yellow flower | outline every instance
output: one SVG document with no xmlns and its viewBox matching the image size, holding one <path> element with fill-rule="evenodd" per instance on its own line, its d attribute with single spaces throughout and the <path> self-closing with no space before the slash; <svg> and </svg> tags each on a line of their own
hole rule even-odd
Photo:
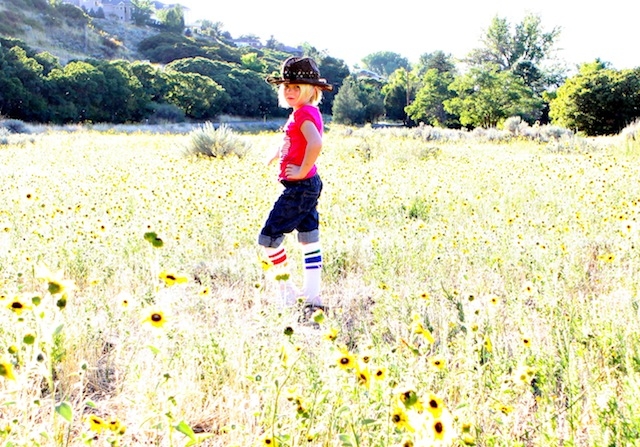
<svg viewBox="0 0 640 447">
<path fill-rule="evenodd" d="M 421 318 L 417 315 L 415 315 L 411 326 L 412 330 L 415 334 L 423 336 L 425 340 L 432 344 L 434 343 L 434 338 L 430 331 L 424 327 L 422 323 L 418 320 Z"/>
<path fill-rule="evenodd" d="M 373 354 L 371 350 L 371 347 L 367 347 L 360 353 L 359 357 L 360 361 L 365 364 L 369 364 L 373 356 Z"/>
<path fill-rule="evenodd" d="M 21 297 L 16 296 L 13 300 L 8 303 L 7 308 L 18 315 L 21 315 L 24 310 L 27 310 L 31 308 L 30 306 L 23 302 L 20 298 Z"/>
<path fill-rule="evenodd" d="M 375 369 L 373 373 L 373 375 L 374 379 L 380 381 L 386 379 L 387 375 L 387 369 L 383 367 L 378 367 L 380 368 Z"/>
<path fill-rule="evenodd" d="M 323 334 L 323 338 L 326 340 L 330 341 L 334 341 L 337 339 L 338 333 L 338 329 L 334 327 L 335 328 L 330 328 Z"/>
<path fill-rule="evenodd" d="M 526 366 L 520 366 L 514 373 L 513 377 L 515 382 L 518 382 L 525 385 L 531 385 L 533 379 L 535 375 L 535 371 L 533 368 Z"/>
<path fill-rule="evenodd" d="M 529 348 L 531 347 L 531 342 L 532 344 L 531 337 L 527 336 L 523 336 L 522 338 L 522 342 L 524 346 L 524 347 Z"/>
<path fill-rule="evenodd" d="M 493 348 L 492 345 L 492 343 L 490 338 L 486 333 L 484 336 L 483 344 L 484 348 L 487 353 L 491 353 Z"/>
<path fill-rule="evenodd" d="M 615 259 L 615 255 L 612 253 L 607 253 L 598 256 L 598 260 L 608 263 L 612 263 Z"/>
<path fill-rule="evenodd" d="M 279 445 L 276 438 L 268 434 L 265 434 L 261 439 L 261 445 L 268 447 L 275 447 Z"/>
<path fill-rule="evenodd" d="M 339 351 L 336 362 L 338 366 L 344 370 L 353 369 L 356 365 L 356 361 L 354 355 L 349 352 L 345 346 L 344 346 L 339 349 Z"/>
<path fill-rule="evenodd" d="M 170 287 L 174 285 L 188 282 L 188 278 L 185 276 L 181 276 L 173 272 L 163 271 L 159 274 L 159 278 L 164 282 L 167 287 Z"/>
<path fill-rule="evenodd" d="M 414 443 L 412 439 L 408 438 L 404 438 L 406 439 L 403 439 L 400 445 L 400 447 L 414 447 Z"/>
<path fill-rule="evenodd" d="M 427 400 L 426 407 L 427 411 L 435 418 L 440 417 L 444 408 L 444 404 L 442 399 L 434 394 L 430 392 Z"/>
<path fill-rule="evenodd" d="M 439 356 L 434 356 L 429 359 L 429 363 L 434 367 L 439 370 L 443 370 L 445 368 L 446 364 L 446 363 L 443 357 Z"/>
<path fill-rule="evenodd" d="M 356 376 L 359 384 L 364 386 L 365 388 L 369 388 L 371 381 L 371 376 L 368 367 L 358 364 L 356 370 Z"/>
<path fill-rule="evenodd" d="M 120 430 L 121 426 L 120 422 L 117 418 L 113 417 L 108 421 L 107 425 L 110 431 L 111 430 L 113 432 L 117 432 Z"/>
<path fill-rule="evenodd" d="M 391 413 L 391 420 L 398 429 L 405 429 L 413 432 L 413 428 L 411 425 L 407 414 L 404 409 L 400 405 L 395 405 Z"/>
<path fill-rule="evenodd" d="M 8 380 L 15 380 L 15 376 L 13 371 L 13 367 L 12 363 L 9 362 L 4 360 L 5 359 L 0 359 L 0 377 L 3 377 Z"/>
<path fill-rule="evenodd" d="M 90 415 L 87 419 L 89 423 L 89 429 L 94 432 L 96 433 L 100 433 L 104 430 L 107 429 L 107 425 L 103 419 L 98 416 L 94 415 Z"/>
<path fill-rule="evenodd" d="M 151 309 L 147 316 L 142 322 L 147 323 L 153 327 L 159 329 L 164 327 L 167 322 L 167 318 L 162 310 L 155 308 L 157 309 Z"/>
<path fill-rule="evenodd" d="M 448 411 L 444 411 L 439 417 L 432 419 L 431 423 L 432 435 L 434 440 L 442 445 L 449 445 L 453 439 L 455 435 L 453 428 L 453 419 L 451 415 Z"/>
</svg>

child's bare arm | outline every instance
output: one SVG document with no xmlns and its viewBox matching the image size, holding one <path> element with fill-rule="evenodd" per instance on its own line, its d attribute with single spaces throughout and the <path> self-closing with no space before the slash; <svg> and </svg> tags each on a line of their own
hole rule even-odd
<svg viewBox="0 0 640 447">
<path fill-rule="evenodd" d="M 280 147 L 276 146 L 268 155 L 266 159 L 266 164 L 269 165 L 273 162 L 279 158 L 280 152 Z"/>
</svg>

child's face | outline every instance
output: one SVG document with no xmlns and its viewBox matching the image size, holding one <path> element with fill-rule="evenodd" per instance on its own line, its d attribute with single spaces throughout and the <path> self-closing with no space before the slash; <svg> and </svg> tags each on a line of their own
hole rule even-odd
<svg viewBox="0 0 640 447">
<path fill-rule="evenodd" d="M 301 107 L 307 103 L 309 99 L 305 97 L 301 93 L 301 88 L 299 84 L 290 84 L 288 83 L 284 85 L 284 97 L 288 105 L 293 108 L 297 109 Z"/>
</svg>

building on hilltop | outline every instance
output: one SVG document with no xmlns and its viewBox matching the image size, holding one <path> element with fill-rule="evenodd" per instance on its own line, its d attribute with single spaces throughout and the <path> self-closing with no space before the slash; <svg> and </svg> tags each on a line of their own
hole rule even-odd
<svg viewBox="0 0 640 447">
<path fill-rule="evenodd" d="M 104 18 L 114 20 L 125 22 L 131 22 L 133 18 L 133 3 L 129 0 L 62 0 L 66 3 L 69 3 L 85 10 L 91 15 L 96 15 L 100 9 L 104 14 Z M 153 1 L 151 4 L 154 10 L 157 11 L 177 6 L 181 7 L 185 16 L 185 22 L 187 22 L 187 17 L 190 13 L 190 9 L 178 3 L 166 4 L 160 1 Z"/>
<path fill-rule="evenodd" d="M 130 0 L 65 0 L 66 3 L 69 3 L 81 8 L 93 15 L 102 9 L 105 18 L 128 22 L 132 21 L 132 12 L 133 6 Z"/>
</svg>

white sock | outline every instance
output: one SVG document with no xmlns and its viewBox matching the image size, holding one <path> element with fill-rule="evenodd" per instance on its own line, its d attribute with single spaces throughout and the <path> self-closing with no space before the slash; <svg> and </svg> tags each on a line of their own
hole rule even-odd
<svg viewBox="0 0 640 447">
<path fill-rule="evenodd" d="M 275 270 L 278 287 L 281 303 L 283 306 L 291 306 L 295 304 L 301 294 L 291 281 L 290 274 L 288 267 L 287 253 L 284 247 L 281 244 L 278 248 L 264 247 L 265 253 Z M 288 279 L 279 279 L 279 275 L 286 275 Z"/>
<path fill-rule="evenodd" d="M 286 266 L 287 262 L 287 254 L 285 248 L 281 245 L 275 248 L 269 247 L 264 247 L 264 251 L 272 265 L 276 267 L 282 267 Z"/>
<path fill-rule="evenodd" d="M 321 275 L 322 269 L 322 255 L 320 242 L 313 242 L 315 243 L 303 244 L 302 246 L 302 250 L 304 261 L 304 273 L 303 292 L 306 297 L 308 303 L 320 304 Z"/>
</svg>

